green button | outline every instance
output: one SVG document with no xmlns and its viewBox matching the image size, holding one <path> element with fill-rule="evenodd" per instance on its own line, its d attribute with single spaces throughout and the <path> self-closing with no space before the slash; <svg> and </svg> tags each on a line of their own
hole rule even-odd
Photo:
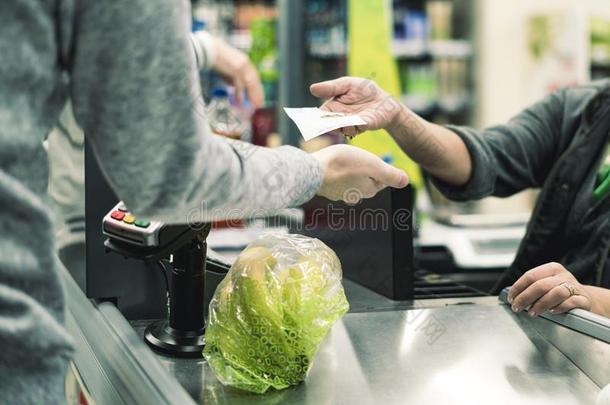
<svg viewBox="0 0 610 405">
<path fill-rule="evenodd" d="M 137 219 L 134 224 L 138 227 L 146 228 L 147 227 L 150 225 L 150 222 L 145 220 L 143 220 Z"/>
</svg>

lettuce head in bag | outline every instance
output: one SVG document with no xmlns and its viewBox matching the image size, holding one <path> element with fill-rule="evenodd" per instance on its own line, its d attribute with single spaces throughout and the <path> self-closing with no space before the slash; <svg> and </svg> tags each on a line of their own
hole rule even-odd
<svg viewBox="0 0 610 405">
<path fill-rule="evenodd" d="M 206 326 L 204 356 L 217 377 L 223 384 L 252 392 L 263 393 L 270 387 L 281 389 L 297 384 L 305 379 L 319 345 L 336 321 L 348 311 L 348 305 L 341 282 L 342 272 L 340 263 L 335 253 L 320 240 L 298 235 L 266 234 L 251 243 L 239 256 L 224 279 L 219 285 L 210 304 L 208 321 Z"/>
</svg>

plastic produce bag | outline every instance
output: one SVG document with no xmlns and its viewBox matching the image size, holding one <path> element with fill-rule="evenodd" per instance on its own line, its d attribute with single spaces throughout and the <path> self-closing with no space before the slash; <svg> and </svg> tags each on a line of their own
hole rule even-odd
<svg viewBox="0 0 610 405">
<path fill-rule="evenodd" d="M 239 256 L 222 282 L 218 286 L 210 303 L 208 322 L 206 326 L 204 356 L 217 377 L 223 384 L 257 393 L 263 393 L 270 387 L 281 389 L 297 384 L 305 379 L 319 345 L 336 321 L 346 313 L 349 307 L 341 282 L 342 272 L 339 260 L 334 252 L 320 240 L 298 235 L 266 234 L 251 243 Z"/>
</svg>

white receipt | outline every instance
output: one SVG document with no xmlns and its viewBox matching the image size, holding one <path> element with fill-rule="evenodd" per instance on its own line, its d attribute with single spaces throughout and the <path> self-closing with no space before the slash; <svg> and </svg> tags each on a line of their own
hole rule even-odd
<svg viewBox="0 0 610 405">
<path fill-rule="evenodd" d="M 341 113 L 336 113 L 322 110 L 318 108 L 284 108 L 284 110 L 291 120 L 295 123 L 305 140 L 307 141 L 336 129 L 353 126 L 366 125 L 366 123 L 359 115 L 349 115 Z"/>
</svg>

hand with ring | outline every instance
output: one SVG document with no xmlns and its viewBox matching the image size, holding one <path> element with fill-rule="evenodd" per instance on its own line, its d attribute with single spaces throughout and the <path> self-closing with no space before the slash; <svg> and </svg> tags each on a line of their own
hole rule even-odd
<svg viewBox="0 0 610 405">
<path fill-rule="evenodd" d="M 574 308 L 581 308 L 587 310 L 591 310 L 593 300 L 589 293 L 563 265 L 552 262 L 537 267 L 528 271 L 515 282 L 508 292 L 508 299 L 514 312 L 527 311 L 530 316 L 536 316 L 546 311 L 557 314 L 566 312 Z"/>
</svg>

